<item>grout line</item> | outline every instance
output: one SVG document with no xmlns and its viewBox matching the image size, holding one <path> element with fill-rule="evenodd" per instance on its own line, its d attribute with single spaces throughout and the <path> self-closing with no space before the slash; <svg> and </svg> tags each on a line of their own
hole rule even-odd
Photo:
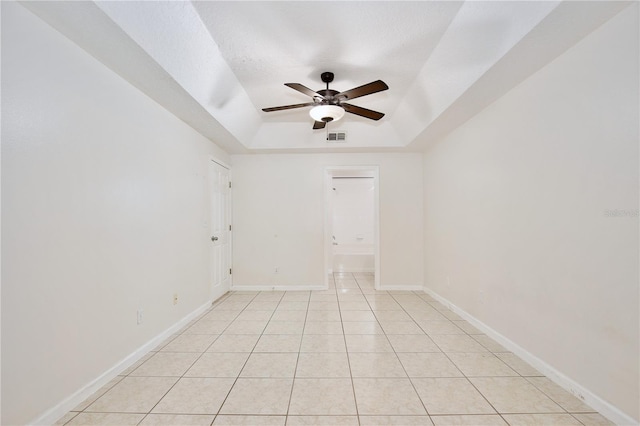
<svg viewBox="0 0 640 426">
<path fill-rule="evenodd" d="M 305 317 L 302 330 L 302 334 L 300 336 L 300 342 L 298 347 L 298 351 L 291 384 L 291 388 L 289 398 L 285 415 L 285 426 L 288 422 L 289 416 L 289 412 L 296 380 L 297 369 L 299 362 L 302 344 L 304 339 L 304 333 L 306 326 L 307 319 L 309 310 L 309 306 L 311 301 L 311 297 L 312 293 L 310 291 L 307 301 L 307 308 L 305 313 Z"/>
<path fill-rule="evenodd" d="M 347 363 L 349 368 L 349 372 L 353 395 L 354 397 L 354 402 L 358 424 L 359 425 L 361 424 L 356 393 L 355 388 L 354 380 L 352 372 L 351 363 L 348 347 L 346 340 L 346 336 L 344 328 L 344 322 L 342 316 L 342 311 L 340 308 L 340 300 L 336 292 L 336 296 L 338 300 L 338 310 L 340 318 L 341 325 L 343 338 L 345 346 L 345 354 L 347 359 Z M 358 287 L 361 291 L 361 289 L 357 281 L 355 280 Z M 335 281 L 335 274 L 334 276 L 334 283 Z"/>
</svg>

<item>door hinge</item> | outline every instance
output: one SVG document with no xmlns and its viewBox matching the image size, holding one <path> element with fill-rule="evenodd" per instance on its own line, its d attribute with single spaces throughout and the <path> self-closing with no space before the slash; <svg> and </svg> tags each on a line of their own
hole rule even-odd
<svg viewBox="0 0 640 426">
<path fill-rule="evenodd" d="M 232 225 L 229 225 L 229 231 L 233 230 L 232 229 Z"/>
<path fill-rule="evenodd" d="M 229 272 L 230 276 L 232 274 L 232 270 L 230 267 Z"/>
<path fill-rule="evenodd" d="M 229 188 L 232 188 L 232 184 L 230 180 L 229 183 Z"/>
</svg>

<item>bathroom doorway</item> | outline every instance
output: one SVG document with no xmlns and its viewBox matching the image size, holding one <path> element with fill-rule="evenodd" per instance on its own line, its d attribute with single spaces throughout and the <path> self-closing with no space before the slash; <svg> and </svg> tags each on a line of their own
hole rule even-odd
<svg viewBox="0 0 640 426">
<path fill-rule="evenodd" d="M 365 273 L 374 275 L 374 287 L 379 290 L 379 184 L 379 172 L 377 166 L 337 166 L 325 168 L 325 268 L 327 280 L 335 273 Z"/>
</svg>

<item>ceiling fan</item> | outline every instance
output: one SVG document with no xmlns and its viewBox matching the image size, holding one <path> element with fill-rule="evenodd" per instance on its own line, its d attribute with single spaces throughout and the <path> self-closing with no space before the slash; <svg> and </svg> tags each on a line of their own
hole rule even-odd
<svg viewBox="0 0 640 426">
<path fill-rule="evenodd" d="M 270 112 L 311 106 L 310 115 L 314 120 L 313 129 L 321 129 L 325 127 L 328 122 L 339 120 L 347 112 L 374 120 L 379 120 L 385 115 L 382 113 L 347 103 L 346 101 L 385 90 L 389 88 L 383 81 L 379 80 L 342 92 L 329 89 L 329 84 L 334 78 L 334 74 L 330 72 L 323 72 L 321 76 L 322 81 L 326 83 L 326 89 L 314 91 L 298 83 L 284 83 L 289 87 L 313 98 L 312 102 L 267 108 L 261 109 L 265 112 Z"/>
</svg>

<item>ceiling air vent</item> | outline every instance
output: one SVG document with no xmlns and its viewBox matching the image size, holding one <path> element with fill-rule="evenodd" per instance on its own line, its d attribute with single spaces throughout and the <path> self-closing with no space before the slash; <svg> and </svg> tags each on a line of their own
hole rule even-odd
<svg viewBox="0 0 640 426">
<path fill-rule="evenodd" d="M 346 142 L 346 132 L 342 131 L 338 131 L 336 132 L 329 132 L 327 135 L 327 142 L 336 143 L 341 143 Z"/>
</svg>

